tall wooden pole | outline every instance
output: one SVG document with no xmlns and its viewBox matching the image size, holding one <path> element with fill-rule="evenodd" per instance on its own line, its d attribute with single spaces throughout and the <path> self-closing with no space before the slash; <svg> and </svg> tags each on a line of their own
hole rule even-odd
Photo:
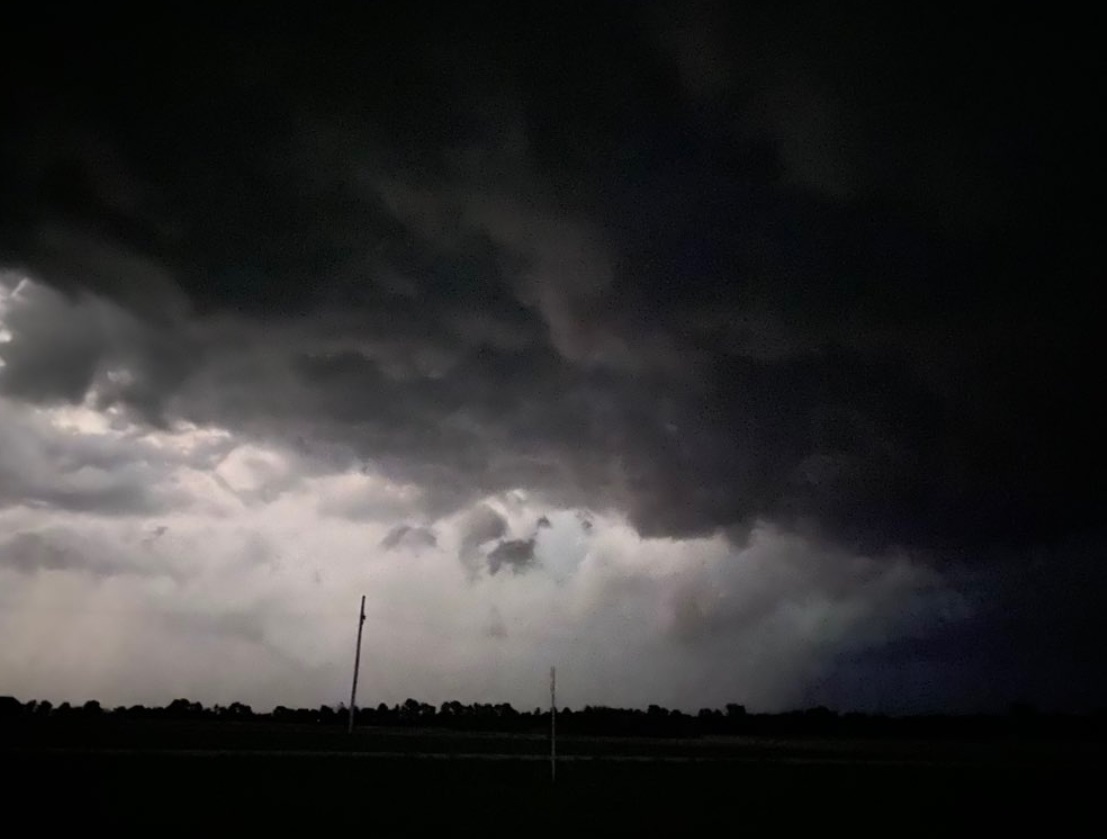
<svg viewBox="0 0 1107 839">
<path fill-rule="evenodd" d="M 359 671 L 362 636 L 363 625 L 365 621 L 365 594 L 361 599 L 357 636 L 355 659 L 349 710 L 348 732 L 352 733 L 354 728 L 356 708 L 356 699 Z"/>
</svg>

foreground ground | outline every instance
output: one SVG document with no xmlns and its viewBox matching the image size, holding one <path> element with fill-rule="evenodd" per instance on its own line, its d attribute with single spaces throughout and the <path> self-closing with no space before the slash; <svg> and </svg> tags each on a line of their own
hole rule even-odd
<svg viewBox="0 0 1107 839">
<path fill-rule="evenodd" d="M 350 738 L 340 729 L 240 724 L 153 723 L 92 727 L 6 726 L 0 746 L 8 818 L 27 816 L 38 830 L 63 827 L 209 831 L 344 828 L 384 835 L 443 833 L 526 836 L 570 832 L 671 835 L 803 827 L 871 834 L 973 833 L 986 830 L 1039 828 L 1060 835 L 1077 832 L 1096 801 L 1102 750 L 1086 744 L 1039 742 L 770 741 L 729 738 L 682 741 L 572 737 L 561 741 L 556 783 L 551 783 L 547 741 L 540 734 L 508 736 L 363 729 Z"/>
</svg>

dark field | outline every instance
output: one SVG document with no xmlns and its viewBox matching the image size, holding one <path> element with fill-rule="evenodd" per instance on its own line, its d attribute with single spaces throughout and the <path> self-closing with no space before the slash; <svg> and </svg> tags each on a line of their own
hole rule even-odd
<svg viewBox="0 0 1107 839">
<path fill-rule="evenodd" d="M 572 833 L 671 835 L 812 828 L 886 835 L 974 832 L 1031 827 L 1060 836 L 1096 828 L 1083 822 L 1098 794 L 1102 750 L 1074 742 L 935 742 L 815 740 L 576 738 L 560 739 L 557 784 L 551 784 L 547 740 L 541 735 L 506 735 L 371 729 L 348 736 L 342 729 L 260 723 L 218 724 L 129 721 L 91 726 L 36 725 L 27 720 L 3 730 L 4 796 L 9 819 L 22 812 L 37 831 L 60 827 L 223 831 L 342 828 L 379 835 L 435 833 L 525 835 Z"/>
</svg>

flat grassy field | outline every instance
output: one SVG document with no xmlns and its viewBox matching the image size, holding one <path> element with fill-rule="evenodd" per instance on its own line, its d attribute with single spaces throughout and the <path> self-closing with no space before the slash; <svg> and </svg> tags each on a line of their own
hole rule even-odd
<svg viewBox="0 0 1107 839">
<path fill-rule="evenodd" d="M 776 741 L 727 738 L 672 741 L 623 738 L 567 738 L 560 740 L 557 782 L 551 784 L 547 740 L 541 735 L 496 735 L 387 729 L 345 730 L 258 723 L 127 722 L 89 726 L 4 726 L 0 743 L 6 813 L 26 816 L 37 831 L 59 828 L 210 832 L 345 829 L 379 835 L 471 834 L 520 836 L 589 833 L 654 836 L 798 829 L 886 835 L 961 834 L 980 831 L 1042 829 L 1055 836 L 1085 832 L 1081 820 L 1098 804 L 1101 750 L 1076 743 L 933 743 L 890 741 Z"/>
</svg>

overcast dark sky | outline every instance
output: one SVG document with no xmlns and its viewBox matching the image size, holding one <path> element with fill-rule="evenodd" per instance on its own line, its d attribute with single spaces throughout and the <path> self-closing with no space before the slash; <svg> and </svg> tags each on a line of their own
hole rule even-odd
<svg viewBox="0 0 1107 839">
<path fill-rule="evenodd" d="M 1057 8 L 990 16 L 887 4 L 585 3 L 332 4 L 116 14 L 99 7 L 8 22 L 0 68 L 0 609 L 0 691 L 36 695 L 328 702 L 341 698 L 357 595 L 370 592 L 369 697 L 536 701 L 549 662 L 563 668 L 570 702 L 649 703 L 969 710 L 1023 700 L 1066 709 L 1103 705 L 1104 492 L 1100 395 L 1102 74 L 1093 25 Z M 60 609 L 75 612 L 85 648 L 69 648 L 53 626 Z"/>
</svg>

